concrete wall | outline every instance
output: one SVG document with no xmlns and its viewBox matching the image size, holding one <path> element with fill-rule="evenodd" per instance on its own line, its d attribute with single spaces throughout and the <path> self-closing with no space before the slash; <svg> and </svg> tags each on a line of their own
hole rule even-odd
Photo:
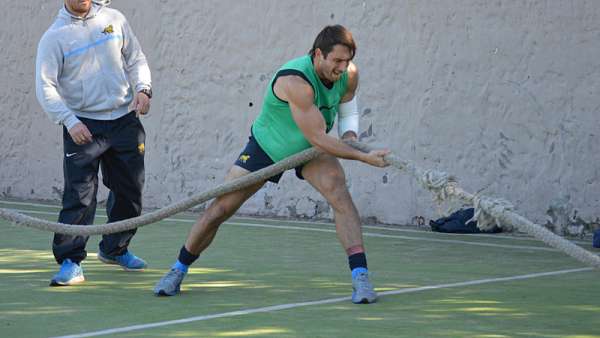
<svg viewBox="0 0 600 338">
<path fill-rule="evenodd" d="M 547 208 L 558 198 L 566 198 L 586 221 L 600 216 L 600 121 L 600 1 L 495 1 L 483 0 L 439 1 L 307 1 L 270 0 L 238 1 L 113 0 L 113 6 L 127 15 L 148 57 L 153 74 L 155 97 L 150 115 L 142 120 L 147 130 L 147 177 L 144 201 L 147 207 L 160 207 L 219 184 L 247 140 L 250 125 L 260 109 L 264 90 L 274 71 L 287 60 L 307 52 L 319 30 L 326 24 L 341 23 L 352 30 L 359 47 L 356 62 L 361 72 L 361 141 L 388 146 L 391 150 L 425 168 L 437 167 L 457 176 L 462 186 L 472 192 L 485 188 L 484 194 L 504 197 L 514 202 L 519 212 L 538 222 L 545 222 Z M 36 102 L 34 86 L 34 65 L 37 41 L 53 20 L 61 1 L 23 0 L 6 3 L 0 14 L 0 116 L 0 194 L 11 198 L 59 200 L 62 188 L 61 129 L 51 124 Z M 430 196 L 406 175 L 392 169 L 374 169 L 363 164 L 344 161 L 349 185 L 362 216 L 392 223 L 408 223 L 415 216 L 437 217 L 437 209 Z M 268 184 L 241 209 L 246 213 L 301 217 L 332 217 L 331 209 L 311 188 L 288 172 L 279 185 Z"/>
</svg>

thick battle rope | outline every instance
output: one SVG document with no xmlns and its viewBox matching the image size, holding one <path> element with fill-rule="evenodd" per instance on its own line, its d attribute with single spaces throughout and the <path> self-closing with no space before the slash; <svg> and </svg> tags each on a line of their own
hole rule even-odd
<svg viewBox="0 0 600 338">
<path fill-rule="evenodd" d="M 531 235 L 549 245 L 588 265 L 600 268 L 600 258 L 592 253 L 513 212 L 513 206 L 506 200 L 475 195 L 469 193 L 461 189 L 454 178 L 443 172 L 435 170 L 423 170 L 409 161 L 402 160 L 390 153 L 384 159 L 391 165 L 414 176 L 424 188 L 434 193 L 436 201 L 442 201 L 454 198 L 474 205 L 475 215 L 479 228 L 484 229 L 497 225 L 505 228 L 514 227 Z M 24 215 L 14 211 L 0 208 L 0 217 L 8 220 L 17 225 L 59 233 L 74 235 L 89 235 L 114 233 L 132 229 L 156 222 L 216 197 L 250 186 L 263 181 L 286 170 L 296 167 L 318 156 L 320 152 L 313 147 L 275 164 L 237 179 L 227 182 L 209 190 L 163 208 L 134 218 L 100 225 L 70 225 L 52 222 Z M 374 149 L 368 145 L 354 141 L 347 141 L 349 145 L 366 153 Z"/>
<path fill-rule="evenodd" d="M 0 208 L 0 217 L 8 220 L 17 225 L 22 226 L 59 233 L 73 235 L 90 235 L 114 233 L 132 229 L 154 223 L 216 197 L 247 187 L 266 180 L 271 177 L 289 169 L 294 168 L 318 156 L 321 153 L 313 147 L 293 156 L 287 158 L 270 166 L 231 181 L 222 184 L 214 188 L 195 195 L 187 199 L 174 203 L 163 208 L 137 217 L 116 222 L 99 225 L 74 225 L 52 222 L 32 217 L 13 211 Z"/>
<path fill-rule="evenodd" d="M 389 154 L 384 158 L 391 165 L 401 170 L 407 171 L 417 179 L 424 188 L 434 193 L 436 201 L 442 201 L 454 197 L 466 203 L 473 204 L 475 211 L 474 217 L 477 221 L 478 227 L 483 230 L 491 228 L 495 225 L 507 228 L 514 227 L 530 235 L 584 263 L 600 269 L 600 257 L 555 234 L 543 227 L 534 223 L 512 211 L 513 207 L 511 203 L 503 199 L 474 195 L 461 189 L 454 178 L 443 172 L 434 170 L 423 170 L 410 162 L 401 160 L 393 154 Z M 367 152 L 374 149 L 368 145 L 356 142 L 347 142 L 352 146 L 362 151 Z"/>
</svg>

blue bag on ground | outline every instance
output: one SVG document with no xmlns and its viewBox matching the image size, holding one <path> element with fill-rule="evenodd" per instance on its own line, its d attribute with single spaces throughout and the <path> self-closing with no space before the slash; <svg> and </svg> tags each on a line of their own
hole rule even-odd
<svg viewBox="0 0 600 338">
<path fill-rule="evenodd" d="M 497 233 L 502 232 L 502 229 L 496 226 L 490 230 L 482 231 L 477 227 L 477 221 L 468 221 L 474 217 L 474 208 L 468 208 L 466 209 L 461 209 L 451 214 L 450 216 L 441 218 L 436 220 L 431 220 L 429 223 L 431 227 L 432 231 L 447 233 L 460 233 L 464 234 L 477 233 Z"/>
<path fill-rule="evenodd" d="M 600 248 L 600 229 L 596 229 L 593 236 L 593 242 L 592 244 L 594 248 Z"/>
</svg>

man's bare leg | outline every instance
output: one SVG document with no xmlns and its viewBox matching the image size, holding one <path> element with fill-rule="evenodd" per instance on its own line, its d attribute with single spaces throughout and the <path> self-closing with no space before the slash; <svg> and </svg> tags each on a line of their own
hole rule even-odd
<svg viewBox="0 0 600 338">
<path fill-rule="evenodd" d="M 241 206 L 250 197 L 263 186 L 265 182 L 261 182 L 240 190 L 226 194 L 215 199 L 197 221 L 191 229 L 185 244 L 185 248 L 194 255 L 198 255 L 208 247 L 214 238 L 220 225 L 233 215 Z M 230 170 L 225 179 L 226 182 L 247 175 L 250 171 L 235 165 Z"/>
<path fill-rule="evenodd" d="M 309 183 L 324 196 L 334 210 L 337 237 L 348 255 L 349 264 L 352 274 L 352 282 L 353 286 L 352 301 L 356 303 L 372 303 L 376 301 L 377 296 L 368 278 L 366 255 L 363 245 L 362 232 L 359 215 L 346 185 L 344 171 L 338 159 L 330 155 L 324 154 L 314 159 L 304 166 L 302 174 Z"/>
<path fill-rule="evenodd" d="M 161 296 L 173 296 L 179 292 L 181 283 L 187 272 L 188 268 L 212 242 L 218 230 L 219 226 L 236 212 L 242 204 L 264 185 L 265 182 L 261 182 L 246 188 L 217 197 L 193 226 L 189 233 L 185 244 L 181 249 L 177 260 L 170 270 L 157 284 L 154 289 L 155 294 Z M 234 165 L 226 176 L 225 181 L 229 181 L 247 175 L 249 171 L 238 166 Z"/>
<path fill-rule="evenodd" d="M 342 167 L 337 158 L 329 155 L 323 154 L 314 159 L 305 165 L 302 171 L 302 175 L 315 189 L 321 193 L 333 208 L 338 239 L 341 243 L 344 250 L 349 250 L 355 247 L 362 247 L 363 243 L 360 218 L 346 185 L 345 174 Z"/>
</svg>

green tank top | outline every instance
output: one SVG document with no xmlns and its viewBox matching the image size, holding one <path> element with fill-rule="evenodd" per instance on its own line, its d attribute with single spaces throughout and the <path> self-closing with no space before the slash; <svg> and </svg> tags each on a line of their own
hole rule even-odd
<svg viewBox="0 0 600 338">
<path fill-rule="evenodd" d="M 297 75 L 303 78 L 312 86 L 314 93 L 314 105 L 319 108 L 326 122 L 326 133 L 332 129 L 341 99 L 346 94 L 348 75 L 346 71 L 329 89 L 322 83 L 315 71 L 310 54 L 292 60 L 283 65 L 277 72 L 271 81 L 265 95 L 261 112 L 252 126 L 252 132 L 255 139 L 268 156 L 275 162 L 300 152 L 312 146 L 305 137 L 293 119 L 289 104 L 276 96 L 273 90 L 274 84 L 278 77 L 288 75 Z"/>
</svg>

